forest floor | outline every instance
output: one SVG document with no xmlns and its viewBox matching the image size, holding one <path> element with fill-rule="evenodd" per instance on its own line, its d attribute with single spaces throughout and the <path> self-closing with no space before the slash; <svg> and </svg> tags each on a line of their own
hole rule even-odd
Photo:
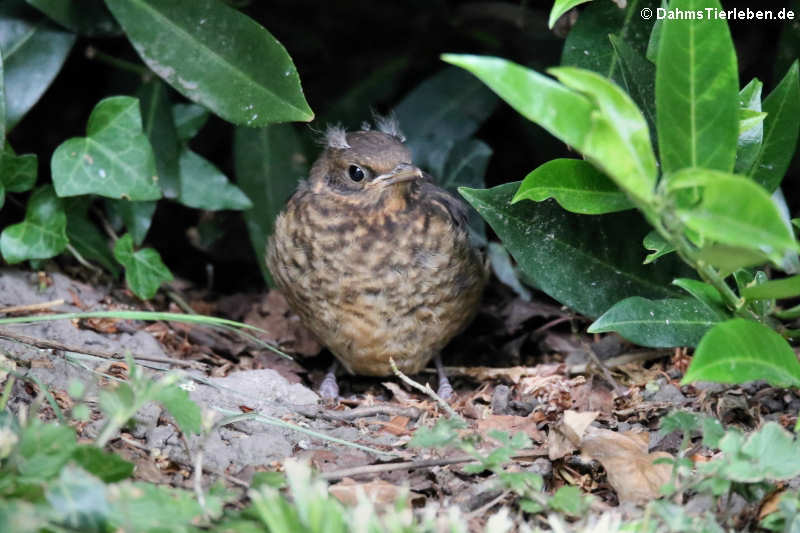
<svg viewBox="0 0 800 533">
<path fill-rule="evenodd" d="M 474 473 L 468 466 L 476 454 L 485 456 L 502 444 L 493 432 L 524 433 L 530 440 L 499 467 L 505 472 L 529 472 L 541 475 L 548 493 L 570 484 L 593 496 L 590 513 L 619 508 L 629 517 L 641 512 L 642 504 L 659 496 L 659 487 L 670 480 L 671 466 L 653 463 L 653 458 L 678 456 L 683 439 L 680 431 L 660 432 L 661 418 L 676 410 L 708 415 L 748 433 L 770 419 L 791 430 L 800 407 L 798 394 L 757 383 L 734 387 L 711 384 L 679 385 L 690 358 L 685 350 L 649 350 L 634 346 L 615 335 L 593 336 L 584 333 L 589 322 L 537 294 L 528 302 L 496 282 L 490 287 L 475 323 L 446 349 L 443 360 L 456 392 L 449 406 L 465 423 L 460 446 L 425 448 L 407 446 L 416 430 L 453 414 L 444 405 L 393 376 L 381 379 L 340 376 L 341 401 L 324 404 L 315 392 L 331 359 L 290 311 L 277 291 L 212 298 L 207 292 L 177 281 L 150 304 L 143 304 L 109 281 L 73 279 L 62 273 L 0 270 L 0 311 L 8 316 L 62 312 L 132 309 L 184 312 L 187 304 L 196 313 L 243 321 L 269 333 L 263 337 L 294 358 L 289 359 L 228 332 L 171 322 L 144 322 L 113 319 L 60 320 L 0 327 L 0 353 L 13 360 L 28 379 L 16 381 L 8 405 L 16 412 L 32 403 L 44 385 L 64 410 L 72 406 L 67 390 L 74 379 L 89 384 L 88 404 L 95 407 L 89 421 L 74 423 L 81 439 L 95 438 L 103 421 L 95 401 L 99 387 L 126 376 L 129 368 L 119 355 L 129 353 L 154 374 L 178 368 L 191 378 L 191 399 L 218 417 L 247 412 L 261 415 L 225 425 L 202 438 L 183 436 L 171 419 L 156 405 L 147 406 L 109 447 L 136 465 L 135 479 L 191 489 L 195 451 L 202 450 L 205 485 L 221 479 L 233 487 L 246 487 L 257 471 L 281 471 L 288 457 L 306 461 L 330 483 L 329 492 L 344 503 L 356 502 L 356 490 L 363 490 L 376 502 L 390 503 L 403 494 L 415 507 L 432 501 L 459 506 L 474 530 L 481 527 L 489 513 L 518 504 L 515 492 L 497 486 L 491 472 Z M 714 454 L 696 434 L 682 454 L 697 462 L 710 459 Z M 730 503 L 735 523 L 752 522 L 761 504 Z M 412 378 L 435 385 L 434 371 Z M 39 416 L 52 417 L 54 412 L 45 405 Z M 705 500 L 693 503 L 699 510 L 712 504 Z"/>
</svg>

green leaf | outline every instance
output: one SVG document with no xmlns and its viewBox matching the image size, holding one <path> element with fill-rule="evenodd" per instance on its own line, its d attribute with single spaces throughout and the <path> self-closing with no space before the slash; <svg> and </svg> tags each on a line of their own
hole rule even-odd
<svg viewBox="0 0 800 533">
<path fill-rule="evenodd" d="M 517 181 L 486 190 L 461 188 L 460 192 L 478 211 L 496 232 L 525 275 L 536 286 L 560 302 L 587 316 L 599 316 L 619 300 L 631 296 L 662 298 L 679 296 L 680 292 L 668 286 L 671 280 L 687 272 L 680 262 L 671 257 L 664 258 L 655 265 L 642 265 L 639 250 L 628 245 L 629 240 L 642 239 L 647 228 L 641 217 L 634 211 L 606 215 L 602 217 L 572 214 L 562 210 L 555 202 L 547 201 L 539 203 L 525 202 L 509 205 L 509 201 L 519 186 Z"/>
<path fill-rule="evenodd" d="M 404 97 L 394 111 L 401 127 L 407 138 L 407 145 L 412 152 L 415 164 L 430 171 L 436 178 L 442 175 L 447 156 L 454 144 L 471 136 L 492 112 L 497 102 L 497 97 L 478 80 L 459 69 L 449 67 L 426 80 Z"/>
<path fill-rule="evenodd" d="M 782 337 L 769 328 L 759 323 L 739 318 L 716 324 L 707 334 L 698 345 L 688 371 L 681 382 L 685 384 L 697 381 L 712 381 L 722 383 L 742 383 L 750 381 L 764 380 L 776 387 L 797 387 L 800 383 L 800 365 L 792 349 Z"/>
<path fill-rule="evenodd" d="M 13 192 L 18 193 L 30 190 L 36 182 L 38 168 L 37 167 L 37 156 L 34 154 L 15 155 L 8 145 L 0 154 L 0 184 L 9 192 Z"/>
<path fill-rule="evenodd" d="M 760 299 L 777 299 L 788 298 L 800 295 L 800 274 L 783 279 L 766 281 L 767 282 L 758 285 L 748 286 L 742 290 L 742 297 L 749 300 Z"/>
<path fill-rule="evenodd" d="M 125 276 L 127 285 L 139 298 L 148 299 L 153 297 L 161 284 L 172 280 L 173 276 L 163 263 L 157 251 L 152 248 L 145 248 L 134 252 L 132 237 L 127 233 L 114 244 L 114 256 L 125 268 Z"/>
<path fill-rule="evenodd" d="M 744 483 L 757 483 L 763 481 L 788 480 L 800 474 L 800 441 L 793 435 L 776 422 L 768 421 L 759 430 L 747 436 L 745 441 L 738 448 L 735 453 L 726 454 L 727 463 L 720 473 L 728 479 Z M 723 440 L 720 447 L 727 445 Z"/>
<path fill-rule="evenodd" d="M 442 60 L 465 69 L 474 74 L 513 108 L 525 117 L 539 125 L 562 141 L 579 149 L 584 146 L 586 138 L 592 127 L 592 114 L 596 107 L 589 99 L 571 90 L 552 79 L 508 60 L 494 57 L 467 55 L 443 54 Z"/>
<path fill-rule="evenodd" d="M 54 28 L 45 18 L 29 8 L 20 1 L 4 0 L 0 5 L 0 49 L 3 55 L 6 114 L 6 129 L 12 129 L 39 99 L 52 82 L 64 63 L 75 41 L 74 34 Z"/>
<path fill-rule="evenodd" d="M 757 155 L 761 146 L 763 135 L 763 121 L 759 122 L 752 127 L 746 130 L 742 130 L 740 120 L 740 130 L 737 142 L 737 155 L 734 168 L 734 172 L 739 173 L 746 173 L 751 167 L 755 158 Z M 740 113 L 744 109 L 756 112 L 761 112 L 761 99 L 762 83 L 755 77 L 740 91 L 739 96 Z"/>
<path fill-rule="evenodd" d="M 109 511 L 109 507 L 106 497 L 106 487 L 104 483 L 81 468 L 71 465 L 67 465 L 61 470 L 59 478 L 46 489 L 45 496 L 54 511 L 56 520 L 71 529 L 83 531 L 105 531 L 105 522 Z"/>
<path fill-rule="evenodd" d="M 725 171 L 734 170 L 738 132 L 738 75 L 735 51 L 726 20 L 706 17 L 677 20 L 664 20 L 662 25 L 656 72 L 656 96 L 657 124 L 662 171 L 668 173 L 687 167 L 701 167 Z M 672 0 L 669 5 L 670 10 L 696 11 L 710 8 L 721 10 L 718 0 Z"/>
<path fill-rule="evenodd" d="M 613 37 L 631 47 L 633 51 L 641 55 L 645 53 L 651 30 L 654 21 L 645 19 L 639 15 L 644 7 L 654 9 L 659 4 L 654 0 L 629 0 L 623 9 L 617 3 L 604 1 L 596 2 L 582 9 L 577 21 L 570 30 L 565 41 L 560 62 L 562 66 L 572 66 L 590 70 L 612 80 L 632 93 L 622 70 L 622 59 L 608 37 Z"/>
<path fill-rule="evenodd" d="M 493 271 L 498 280 L 514 291 L 523 301 L 531 301 L 531 293 L 520 281 L 508 253 L 502 245 L 495 242 L 489 242 L 488 247 L 487 254 Z"/>
<path fill-rule="evenodd" d="M 798 61 L 795 60 L 782 80 L 763 102 L 763 109 L 767 114 L 763 127 L 763 141 L 748 174 L 770 192 L 774 191 L 780 184 L 796 150 L 800 123 L 797 119 L 800 114 L 800 80 L 798 76 Z"/>
<path fill-rule="evenodd" d="M 125 482 L 115 484 L 113 491 L 108 491 L 108 500 L 110 507 L 109 523 L 113 525 L 113 529 L 118 531 L 189 532 L 188 524 L 203 519 L 204 511 L 193 492 L 142 482 Z M 220 506 L 219 499 L 208 494 L 206 503 L 212 508 Z"/>
<path fill-rule="evenodd" d="M 177 198 L 179 191 L 179 178 L 178 155 L 179 151 L 178 138 L 172 112 L 165 85 L 159 80 L 154 80 L 142 85 L 136 94 L 139 100 L 144 132 L 149 140 L 155 159 L 155 163 L 160 187 L 165 197 L 172 199 Z"/>
<path fill-rule="evenodd" d="M 721 274 L 724 278 L 738 270 L 744 268 L 763 264 L 771 260 L 768 256 L 760 251 L 741 247 L 716 244 L 706 244 L 699 250 L 698 259 L 718 268 Z"/>
<path fill-rule="evenodd" d="M 107 239 L 87 217 L 85 213 L 77 209 L 67 209 L 67 234 L 70 243 L 85 259 L 96 261 L 116 277 L 120 272 L 119 266 L 115 262 Z"/>
<path fill-rule="evenodd" d="M 250 240 L 265 279 L 269 285 L 273 285 L 266 266 L 265 255 L 268 237 L 272 234 L 274 221 L 280 211 L 296 188 L 299 181 L 307 176 L 308 162 L 303 152 L 299 139 L 292 125 L 274 125 L 266 128 L 258 129 L 240 127 L 236 129 L 234 140 L 234 159 L 237 182 L 253 204 L 253 208 L 244 212 Z"/>
<path fill-rule="evenodd" d="M 199 209 L 214 210 L 230 209 L 237 210 L 250 209 L 253 205 L 246 195 L 210 162 L 189 149 L 185 147 L 181 150 L 179 163 L 180 169 L 180 191 L 179 200 L 182 204 Z"/>
<path fill-rule="evenodd" d="M 6 227 L 0 236 L 0 249 L 5 260 L 11 264 L 30 259 L 46 259 L 59 254 L 65 249 L 68 242 L 66 234 L 66 217 L 61 200 L 54 193 L 52 186 L 44 186 L 37 189 L 29 198 L 24 221 Z"/>
<path fill-rule="evenodd" d="M 673 281 L 674 285 L 679 287 L 707 306 L 709 310 L 723 317 L 727 317 L 730 313 L 726 308 L 725 303 L 721 295 L 716 288 L 709 284 L 698 280 L 687 278 L 678 278 Z"/>
<path fill-rule="evenodd" d="M 779 265 L 786 251 L 796 251 L 798 247 L 791 230 L 783 221 L 779 212 L 766 191 L 754 182 L 744 177 L 706 169 L 685 169 L 667 177 L 667 188 L 673 192 L 679 189 L 698 187 L 703 187 L 702 201 L 697 205 L 687 208 L 678 208 L 677 213 L 681 220 L 701 237 L 721 244 L 754 250 L 767 256 Z"/>
<path fill-rule="evenodd" d="M 412 439 L 407 445 L 411 447 L 432 448 L 441 448 L 459 442 L 460 438 L 458 431 L 466 427 L 465 421 L 454 418 L 446 418 L 442 417 L 437 420 L 433 428 L 422 426 L 415 431 Z"/>
<path fill-rule="evenodd" d="M 571 485 L 565 485 L 557 489 L 550 501 L 549 504 L 553 509 L 575 517 L 584 516 L 588 511 L 591 504 L 588 498 L 586 498 L 578 487 Z"/>
<path fill-rule="evenodd" d="M 60 197 L 93 194 L 114 198 L 124 198 L 135 201 L 155 200 L 161 197 L 152 149 L 143 131 L 138 99 L 126 96 L 105 98 L 96 105 L 89 118 L 87 128 L 87 137 L 70 139 L 62 143 L 54 152 L 51 163 L 54 185 Z"/>
<path fill-rule="evenodd" d="M 524 199 L 540 201 L 553 197 L 565 210 L 581 214 L 604 214 L 633 208 L 633 205 L 623 192 L 607 177 L 586 161 L 575 159 L 554 159 L 540 166 L 525 177 L 519 189 L 512 200 L 512 204 Z"/>
<path fill-rule="evenodd" d="M 651 230 L 642 240 L 644 248 L 651 251 L 644 259 L 643 264 L 648 264 L 652 263 L 658 258 L 673 252 L 675 251 L 675 247 L 664 239 L 657 231 Z"/>
<path fill-rule="evenodd" d="M 117 454 L 107 452 L 92 445 L 79 445 L 74 451 L 71 458 L 86 471 L 99 478 L 106 483 L 110 483 L 117 482 L 132 476 L 134 468 L 134 464 L 123 459 Z"/>
<path fill-rule="evenodd" d="M 151 226 L 153 217 L 157 206 L 156 201 L 148 202 L 134 202 L 127 200 L 108 200 L 106 203 L 106 208 L 114 213 L 110 217 L 116 216 L 120 217 L 122 223 L 127 231 L 132 237 L 134 245 L 138 246 L 142 244 Z"/>
<path fill-rule="evenodd" d="M 21 477 L 30 482 L 44 482 L 56 476 L 69 459 L 77 445 L 74 429 L 54 423 L 42 423 L 36 420 L 22 430 L 19 443 L 12 455 L 13 461 Z"/>
<path fill-rule="evenodd" d="M 6 114 L 5 93 L 5 89 L 3 79 L 3 64 L 2 53 L 0 53 L 0 153 L 4 153 L 4 148 L 6 144 Z M 2 187 L 2 181 L 0 181 L 0 187 Z M 2 177 L 1 173 L 0 177 Z"/>
<path fill-rule="evenodd" d="M 656 162 L 649 136 L 648 126 L 641 112 L 627 94 L 617 86 L 595 73 L 569 67 L 561 67 L 548 70 L 565 85 L 585 94 L 599 109 L 592 116 L 593 127 L 583 146 L 577 146 L 595 166 L 602 170 L 623 189 L 633 196 L 648 201 L 652 198 L 657 174 Z"/>
<path fill-rule="evenodd" d="M 591 0 L 555 0 L 548 19 L 548 28 L 552 29 L 555 24 L 560 17 L 573 8 Z"/>
<path fill-rule="evenodd" d="M 176 385 L 172 385 L 164 388 L 159 393 L 156 400 L 163 405 L 175 419 L 179 427 L 184 434 L 200 434 L 202 430 L 202 413 L 200 407 L 190 399 L 187 391 Z"/>
<path fill-rule="evenodd" d="M 224 119 L 234 123 L 257 127 L 276 122 L 313 120 L 314 116 L 303 95 L 298 74 L 292 61 L 285 49 L 267 30 L 248 17 L 222 2 L 214 0 L 175 0 L 168 2 L 153 0 L 106 0 L 106 4 L 122 27 L 144 62 L 158 75 L 184 96 L 205 106 Z"/>
<path fill-rule="evenodd" d="M 756 126 L 763 124 L 764 120 L 767 115 L 766 113 L 747 109 L 739 108 L 739 131 L 740 135 L 752 129 L 756 128 Z"/>
<path fill-rule="evenodd" d="M 696 346 L 705 333 L 715 324 L 725 318 L 696 299 L 689 298 L 654 300 L 638 297 L 631 297 L 619 302 L 600 317 L 588 328 L 588 333 L 596 333 L 614 331 L 630 341 L 643 346 L 657 347 Z"/>
<path fill-rule="evenodd" d="M 178 140 L 182 142 L 186 142 L 193 138 L 202 128 L 208 120 L 209 114 L 208 110 L 201 106 L 196 104 L 188 104 L 176 103 L 172 105 L 172 116 Z"/>
<path fill-rule="evenodd" d="M 655 99 L 655 67 L 653 63 L 649 62 L 643 54 L 628 43 L 615 35 L 609 35 L 610 39 L 619 61 L 623 81 L 630 95 L 647 120 L 651 141 L 657 140 Z"/>
<path fill-rule="evenodd" d="M 73 32 L 90 37 L 101 36 L 115 36 L 120 34 L 121 30 L 109 13 L 102 0 L 26 0 L 27 3 L 33 6 L 57 23 Z"/>
<path fill-rule="evenodd" d="M 434 176 L 436 183 L 449 192 L 457 196 L 459 187 L 464 186 L 475 188 L 485 188 L 485 175 L 489 160 L 492 154 L 492 149 L 485 143 L 476 139 L 466 139 L 455 143 L 447 155 L 441 176 Z M 482 246 L 486 245 L 485 224 L 475 209 L 469 208 L 468 221 L 471 236 L 476 245 Z"/>
</svg>

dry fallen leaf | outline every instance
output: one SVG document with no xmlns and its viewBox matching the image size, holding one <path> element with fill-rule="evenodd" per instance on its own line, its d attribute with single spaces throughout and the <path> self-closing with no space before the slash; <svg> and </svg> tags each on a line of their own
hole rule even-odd
<svg viewBox="0 0 800 533">
<path fill-rule="evenodd" d="M 525 417 L 510 415 L 488 415 L 490 416 L 476 422 L 476 429 L 483 434 L 493 430 L 503 431 L 512 434 L 523 432 L 533 441 L 538 442 L 545 442 L 545 435 L 538 429 L 536 419 L 531 416 Z"/>
<path fill-rule="evenodd" d="M 659 488 L 670 480 L 672 469 L 670 464 L 654 464 L 655 460 L 661 458 L 672 458 L 670 454 L 663 452 L 648 453 L 646 434 L 640 435 L 623 434 L 605 429 L 589 426 L 581 442 L 580 449 L 601 463 L 606 471 L 609 483 L 616 491 L 621 502 L 627 501 L 643 503 L 661 496 Z"/>
<path fill-rule="evenodd" d="M 400 496 L 405 496 L 409 507 L 413 501 L 424 497 L 419 494 L 411 492 L 407 488 L 401 487 L 379 479 L 373 480 L 367 483 L 358 483 L 350 478 L 345 478 L 340 482 L 329 487 L 329 493 L 337 499 L 343 504 L 353 506 L 358 503 L 358 495 L 361 491 L 371 503 L 378 505 L 394 504 Z"/>
<path fill-rule="evenodd" d="M 596 419 L 599 414 L 598 412 L 578 412 L 569 410 L 565 412 L 561 423 L 553 427 L 548 436 L 548 455 L 551 460 L 557 460 L 573 452 L 579 448 L 581 439 L 587 427 Z"/>
</svg>

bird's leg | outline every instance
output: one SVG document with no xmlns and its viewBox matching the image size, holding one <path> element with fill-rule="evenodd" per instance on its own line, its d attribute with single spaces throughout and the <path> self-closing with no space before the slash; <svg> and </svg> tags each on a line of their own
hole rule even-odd
<svg viewBox="0 0 800 533">
<path fill-rule="evenodd" d="M 442 399 L 447 400 L 453 397 L 454 391 L 445 373 L 442 363 L 440 354 L 437 354 L 434 359 L 435 366 L 436 366 L 439 383 L 437 393 Z"/>
<path fill-rule="evenodd" d="M 336 372 L 339 367 L 339 362 L 335 358 L 333 363 L 328 370 L 321 383 L 319 389 L 320 396 L 325 400 L 336 400 L 339 395 L 339 388 L 336 377 Z"/>
</svg>

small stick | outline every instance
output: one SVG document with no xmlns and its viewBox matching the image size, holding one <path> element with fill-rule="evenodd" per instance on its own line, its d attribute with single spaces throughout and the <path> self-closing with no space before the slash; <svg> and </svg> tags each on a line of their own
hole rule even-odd
<svg viewBox="0 0 800 533">
<path fill-rule="evenodd" d="M 66 344 L 46 339 L 41 339 L 11 332 L 5 329 L 0 329 L 0 338 L 2 338 L 45 349 L 50 349 L 66 351 L 85 354 L 106 359 L 114 359 L 123 360 L 124 356 L 118 353 L 94 349 L 85 347 Z M 151 356 L 132 354 L 135 359 L 145 361 L 165 363 L 177 366 L 203 370 L 205 365 L 197 361 L 186 361 L 167 357 Z"/>
<path fill-rule="evenodd" d="M 465 463 L 478 463 L 474 456 L 463 455 L 452 458 L 408 461 L 352 467 L 329 472 L 321 473 L 320 477 L 327 481 L 369 474 L 374 474 L 394 471 L 408 469 L 408 470 Z M 548 455 L 546 450 L 539 451 L 533 450 L 523 451 L 513 456 L 514 459 L 518 459 L 543 456 Z"/>
<path fill-rule="evenodd" d="M 393 358 L 390 358 L 389 361 L 394 374 L 402 381 L 414 388 L 427 395 L 437 403 L 453 418 L 463 420 L 461 416 L 435 392 L 431 388 L 427 383 L 424 387 L 408 377 L 399 370 Z"/>
<path fill-rule="evenodd" d="M 0 314 L 4 314 L 26 312 L 46 310 L 50 308 L 64 304 L 63 298 L 51 301 L 33 304 L 22 305 L 0 308 Z"/>
</svg>

